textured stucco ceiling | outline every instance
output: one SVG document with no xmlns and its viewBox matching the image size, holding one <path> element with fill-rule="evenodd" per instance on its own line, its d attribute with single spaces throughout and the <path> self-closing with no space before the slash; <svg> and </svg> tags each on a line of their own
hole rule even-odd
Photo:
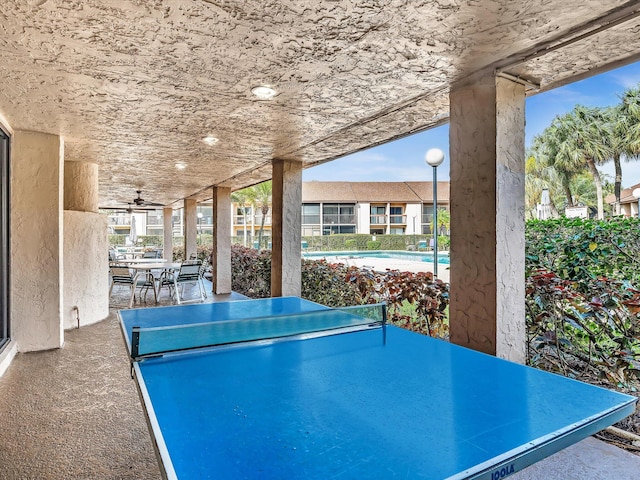
<svg viewBox="0 0 640 480">
<path fill-rule="evenodd" d="M 270 178 L 273 158 L 297 160 L 311 166 L 446 122 L 450 87 L 482 70 L 504 72 L 531 80 L 544 90 L 634 59 L 640 54 L 640 2 L 585 0 L 390 0 L 334 1 L 298 0 L 0 0 L 0 77 L 0 112 L 14 129 L 35 130 L 64 136 L 66 160 L 96 162 L 100 168 L 100 205 L 126 205 L 140 188 L 145 199 L 170 205 L 187 197 L 206 199 L 213 184 L 237 188 Z M 279 92 L 272 100 L 258 100 L 250 93 L 252 86 L 270 84 Z M 208 134 L 220 139 L 211 147 L 201 141 Z M 174 167 L 180 162 L 188 166 L 183 172 Z"/>
</svg>

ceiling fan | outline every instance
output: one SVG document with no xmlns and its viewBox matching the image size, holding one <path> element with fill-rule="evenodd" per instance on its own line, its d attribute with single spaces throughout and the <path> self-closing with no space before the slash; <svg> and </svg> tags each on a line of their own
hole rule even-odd
<svg viewBox="0 0 640 480">
<path fill-rule="evenodd" d="M 101 208 L 104 210 L 109 210 L 117 212 L 125 212 L 129 214 L 136 212 L 146 212 L 155 210 L 159 207 L 163 207 L 164 204 L 157 203 L 144 200 L 141 196 L 141 190 L 136 190 L 137 196 L 131 202 L 127 202 L 127 207 L 122 206 L 120 207 L 111 206 Z"/>
<path fill-rule="evenodd" d="M 164 204 L 152 202 L 145 200 L 141 197 L 141 190 L 137 190 L 136 192 L 138 196 L 137 197 L 133 199 L 133 203 L 137 206 L 139 207 L 143 206 L 154 207 L 162 207 L 165 205 Z"/>
<path fill-rule="evenodd" d="M 121 206 L 123 207 L 114 207 L 110 206 L 100 208 L 103 210 L 107 210 L 115 212 L 127 213 L 130 214 L 136 212 L 148 212 L 157 209 L 153 207 L 146 207 L 142 206 L 137 208 L 134 203 L 128 202 L 127 207 Z"/>
</svg>

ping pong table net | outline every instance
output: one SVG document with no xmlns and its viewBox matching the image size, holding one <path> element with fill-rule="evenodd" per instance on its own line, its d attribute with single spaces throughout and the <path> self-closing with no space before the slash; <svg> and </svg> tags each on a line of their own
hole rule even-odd
<svg viewBox="0 0 640 480">
<path fill-rule="evenodd" d="M 132 327 L 131 358 L 136 361 L 148 357 L 179 351 L 259 341 L 273 341 L 283 339 L 297 339 L 345 333 L 359 330 L 382 327 L 384 332 L 386 321 L 386 307 L 384 303 L 335 308 L 292 314 L 217 321 L 158 327 Z"/>
</svg>

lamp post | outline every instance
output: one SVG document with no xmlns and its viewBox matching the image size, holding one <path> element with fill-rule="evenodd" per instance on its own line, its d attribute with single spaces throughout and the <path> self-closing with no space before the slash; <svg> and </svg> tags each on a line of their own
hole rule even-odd
<svg viewBox="0 0 640 480">
<path fill-rule="evenodd" d="M 637 199 L 638 203 L 638 218 L 640 218 L 640 188 L 637 188 L 633 190 L 632 195 Z"/>
<path fill-rule="evenodd" d="M 203 217 L 203 213 L 201 212 L 197 212 L 197 231 L 198 235 L 200 235 L 202 234 L 201 227 L 201 221 Z"/>
<path fill-rule="evenodd" d="M 434 255 L 434 269 L 433 274 L 436 279 L 438 275 L 438 235 L 437 212 L 437 168 L 444 160 L 444 152 L 437 148 L 433 148 L 426 151 L 425 160 L 427 164 L 433 167 L 433 218 L 432 227 L 434 238 L 433 237 L 434 243 L 433 249 Z"/>
</svg>

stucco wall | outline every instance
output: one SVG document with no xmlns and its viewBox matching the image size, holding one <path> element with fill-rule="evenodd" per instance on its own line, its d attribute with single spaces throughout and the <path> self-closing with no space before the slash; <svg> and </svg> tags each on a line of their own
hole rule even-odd
<svg viewBox="0 0 640 480">
<path fill-rule="evenodd" d="M 78 327 L 78 315 L 80 320 L 80 326 L 91 324 L 108 317 L 108 291 L 109 287 L 108 272 L 108 253 L 107 216 L 95 213 L 66 210 L 64 214 L 64 290 L 63 323 L 64 329 L 74 328 Z"/>
<path fill-rule="evenodd" d="M 98 165 L 87 162 L 73 162 L 69 161 L 64 163 L 64 209 L 85 212 L 98 212 Z"/>
<path fill-rule="evenodd" d="M 63 232 L 62 207 L 62 163 L 64 155 L 62 139 L 57 136 L 35 132 L 15 131 L 12 138 L 11 179 L 11 252 L 10 256 L 11 284 L 10 298 L 11 304 L 11 337 L 17 341 L 19 352 L 58 348 L 63 344 L 63 332 L 61 319 L 62 299 L 62 236 Z"/>
</svg>

